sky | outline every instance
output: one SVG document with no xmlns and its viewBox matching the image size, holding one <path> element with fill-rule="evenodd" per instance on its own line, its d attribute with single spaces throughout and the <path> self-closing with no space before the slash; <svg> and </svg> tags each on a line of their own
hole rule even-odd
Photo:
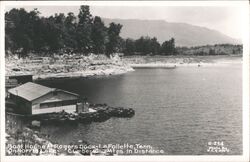
<svg viewBox="0 0 250 162">
<path fill-rule="evenodd" d="M 241 7 L 226 6 L 228 7 L 222 6 L 90 6 L 90 11 L 93 16 L 98 16 L 106 18 L 134 19 L 155 20 L 164 20 L 168 22 L 180 22 L 205 27 L 216 30 L 233 38 L 241 39 L 242 36 L 241 29 L 243 13 Z M 36 8 L 41 12 L 41 16 L 48 16 L 53 15 L 56 13 L 64 13 L 73 12 L 76 16 L 79 11 L 79 6 L 26 6 L 22 8 L 25 8 L 28 12 Z M 7 11 L 14 7 L 7 6 L 5 11 Z"/>
</svg>

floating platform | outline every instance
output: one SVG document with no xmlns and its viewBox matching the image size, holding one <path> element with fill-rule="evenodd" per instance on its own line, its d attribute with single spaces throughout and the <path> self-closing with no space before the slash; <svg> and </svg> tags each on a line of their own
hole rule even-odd
<svg viewBox="0 0 250 162">
<path fill-rule="evenodd" d="M 117 107 L 112 107 L 108 106 L 105 104 L 93 104 L 90 106 L 93 110 L 94 111 L 79 113 L 69 113 L 64 111 L 51 113 L 47 114 L 34 115 L 29 117 L 30 120 L 36 120 L 41 121 L 41 124 L 69 124 L 76 125 L 79 123 L 103 122 L 113 117 L 126 118 L 130 118 L 134 116 L 135 115 L 135 111 L 131 108 Z"/>
</svg>

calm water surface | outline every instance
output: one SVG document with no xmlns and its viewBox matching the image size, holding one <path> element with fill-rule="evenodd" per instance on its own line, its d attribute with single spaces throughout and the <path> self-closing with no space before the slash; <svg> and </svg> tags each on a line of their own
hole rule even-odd
<svg viewBox="0 0 250 162">
<path fill-rule="evenodd" d="M 242 154 L 242 70 L 241 65 L 228 65 L 226 66 L 200 67 L 179 67 L 175 69 L 140 69 L 123 75 L 98 78 L 84 79 L 74 79 L 47 81 L 39 81 L 39 83 L 49 86 L 63 89 L 74 92 L 87 97 L 90 102 L 97 103 L 106 103 L 113 106 L 119 106 L 132 107 L 136 112 L 135 116 L 129 119 L 123 118 L 113 118 L 101 123 L 81 124 L 76 127 L 72 127 L 68 126 L 60 127 L 49 126 L 42 128 L 42 131 L 50 134 L 52 139 L 62 144 L 67 144 L 80 139 L 88 141 L 91 144 L 128 143 L 133 144 L 138 143 L 151 145 L 156 149 L 163 149 L 166 155 L 189 155 L 209 154 L 207 143 L 215 141 L 223 141 L 225 146 L 231 151 L 227 154 Z"/>
</svg>

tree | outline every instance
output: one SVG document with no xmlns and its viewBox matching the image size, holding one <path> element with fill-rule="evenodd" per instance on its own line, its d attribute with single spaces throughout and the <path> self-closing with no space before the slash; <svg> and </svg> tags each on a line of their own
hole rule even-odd
<svg viewBox="0 0 250 162">
<path fill-rule="evenodd" d="M 93 52 L 96 54 L 104 53 L 105 51 L 105 40 L 107 36 L 107 30 L 102 21 L 100 17 L 96 16 L 95 17 L 93 22 L 92 29 L 91 37 L 93 44 Z"/>
<path fill-rule="evenodd" d="M 40 13 L 35 8 L 32 12 L 28 12 L 24 9 L 22 8 L 20 9 L 13 9 L 8 12 L 5 13 L 5 19 L 6 29 L 5 27 L 7 44 L 6 45 L 7 50 L 10 46 L 11 47 L 13 51 L 21 51 L 20 55 L 24 56 L 28 53 L 27 52 L 34 49 L 36 44 L 38 40 L 38 37 L 36 40 L 36 31 L 34 30 L 40 22 L 39 15 Z"/>
<path fill-rule="evenodd" d="M 150 52 L 150 46 L 149 48 L 150 44 L 150 37 L 141 37 L 135 41 L 136 48 L 136 52 L 138 52 L 145 55 L 145 54 L 149 54 Z"/>
<path fill-rule="evenodd" d="M 35 9 L 31 11 L 28 13 L 29 17 L 29 24 L 30 24 L 27 32 L 29 33 L 29 36 L 32 41 L 32 50 L 38 51 L 45 45 L 44 38 L 44 34 L 43 30 L 44 28 L 41 23 L 42 23 L 40 17 L 39 18 L 40 13 L 37 9 L 36 7 Z"/>
<path fill-rule="evenodd" d="M 125 46 L 124 51 L 123 51 L 125 55 L 130 55 L 134 54 L 134 53 L 136 50 L 135 41 L 131 39 L 126 39 L 125 42 Z"/>
<path fill-rule="evenodd" d="M 83 52 L 86 53 L 90 52 L 92 48 L 91 32 L 92 22 L 93 20 L 89 10 L 89 6 L 84 5 L 80 7 L 79 14 L 78 13 L 79 22 L 77 28 L 77 33 L 76 40 L 77 38 L 78 49 Z"/>
<path fill-rule="evenodd" d="M 44 36 L 44 40 L 48 49 L 48 50 L 52 51 L 56 51 L 61 50 L 64 46 L 64 30 L 65 32 L 64 24 L 65 18 L 64 14 L 55 14 L 55 16 L 51 16 L 48 18 L 43 19 L 43 23 L 44 27 L 43 26 L 44 32 L 43 30 Z"/>
<path fill-rule="evenodd" d="M 64 22 L 65 24 L 65 19 L 66 19 L 64 14 L 62 13 L 58 14 L 55 14 L 54 19 L 54 25 L 53 29 L 54 27 L 55 37 L 55 42 L 52 44 L 54 44 L 53 49 L 56 50 L 63 49 L 61 48 L 65 47 L 64 43 L 66 30 L 65 27 Z"/>
<path fill-rule="evenodd" d="M 162 43 L 161 49 L 161 53 L 165 55 L 172 55 L 176 53 L 175 48 L 175 42 L 174 38 L 171 38 L 171 39 Z"/>
<path fill-rule="evenodd" d="M 151 39 L 150 46 L 151 47 L 150 52 L 154 55 L 158 54 L 160 50 L 160 43 L 158 42 L 156 37 L 155 37 Z"/>
<path fill-rule="evenodd" d="M 216 55 L 215 50 L 210 48 L 208 54 L 211 55 Z"/>
<path fill-rule="evenodd" d="M 125 46 L 125 41 L 119 36 L 122 26 L 123 25 L 111 23 L 107 29 L 99 16 L 97 16 L 93 19 L 88 6 L 80 6 L 78 18 L 70 11 L 66 16 L 62 13 L 47 17 L 41 17 L 40 12 L 36 9 L 29 12 L 22 8 L 20 9 L 13 9 L 5 13 L 5 40 L 6 44 L 5 49 L 12 52 L 20 51 L 19 52 L 21 56 L 25 56 L 28 52 L 33 51 L 41 54 L 45 52 L 48 53 L 52 52 L 67 51 L 69 52 L 74 51 L 86 53 L 92 52 L 96 53 L 104 53 L 110 54 L 114 52 L 122 52 Z"/>
<path fill-rule="evenodd" d="M 148 37 L 141 37 L 135 41 L 136 51 L 137 52 L 138 52 L 145 55 L 146 54 L 150 54 L 155 55 L 159 53 L 160 49 L 160 43 L 158 42 L 156 37 L 151 38 L 147 36 Z"/>
<path fill-rule="evenodd" d="M 67 16 L 65 20 L 65 26 L 66 30 L 64 35 L 65 35 L 64 39 L 65 45 L 66 47 L 72 50 L 77 48 L 76 34 L 77 36 L 76 29 L 77 24 L 76 22 L 76 18 L 74 14 L 75 13 L 69 12 L 67 15 Z"/>
<path fill-rule="evenodd" d="M 120 38 L 120 36 L 119 36 L 122 26 L 121 24 L 116 24 L 112 22 L 113 23 L 110 23 L 108 30 L 108 41 L 106 45 L 106 53 L 109 57 L 110 54 L 118 51 L 118 47 Z"/>
</svg>

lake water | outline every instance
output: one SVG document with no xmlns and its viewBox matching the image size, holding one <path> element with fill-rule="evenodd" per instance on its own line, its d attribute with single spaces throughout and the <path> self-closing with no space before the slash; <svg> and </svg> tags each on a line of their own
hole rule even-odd
<svg viewBox="0 0 250 162">
<path fill-rule="evenodd" d="M 49 81 L 39 81 L 39 83 L 49 86 L 71 91 L 87 97 L 90 102 L 97 103 L 106 103 L 112 106 L 117 106 L 132 107 L 136 113 L 134 117 L 130 118 L 112 118 L 104 122 L 87 124 L 80 124 L 76 127 L 66 126 L 57 127 L 51 126 L 43 127 L 41 131 L 51 135 L 50 138 L 62 144 L 68 144 L 75 141 L 81 140 L 85 140 L 92 144 L 121 144 L 125 143 L 134 144 L 138 143 L 151 145 L 155 149 L 163 149 L 165 155 L 187 155 L 216 154 L 207 151 L 208 147 L 208 142 L 223 142 L 225 147 L 229 148 L 229 152 L 223 154 L 242 154 L 242 69 L 240 64 L 236 65 L 215 66 L 207 67 L 179 67 L 175 69 L 137 69 L 133 72 L 117 76 L 103 77 L 86 79 L 69 79 Z"/>
</svg>

